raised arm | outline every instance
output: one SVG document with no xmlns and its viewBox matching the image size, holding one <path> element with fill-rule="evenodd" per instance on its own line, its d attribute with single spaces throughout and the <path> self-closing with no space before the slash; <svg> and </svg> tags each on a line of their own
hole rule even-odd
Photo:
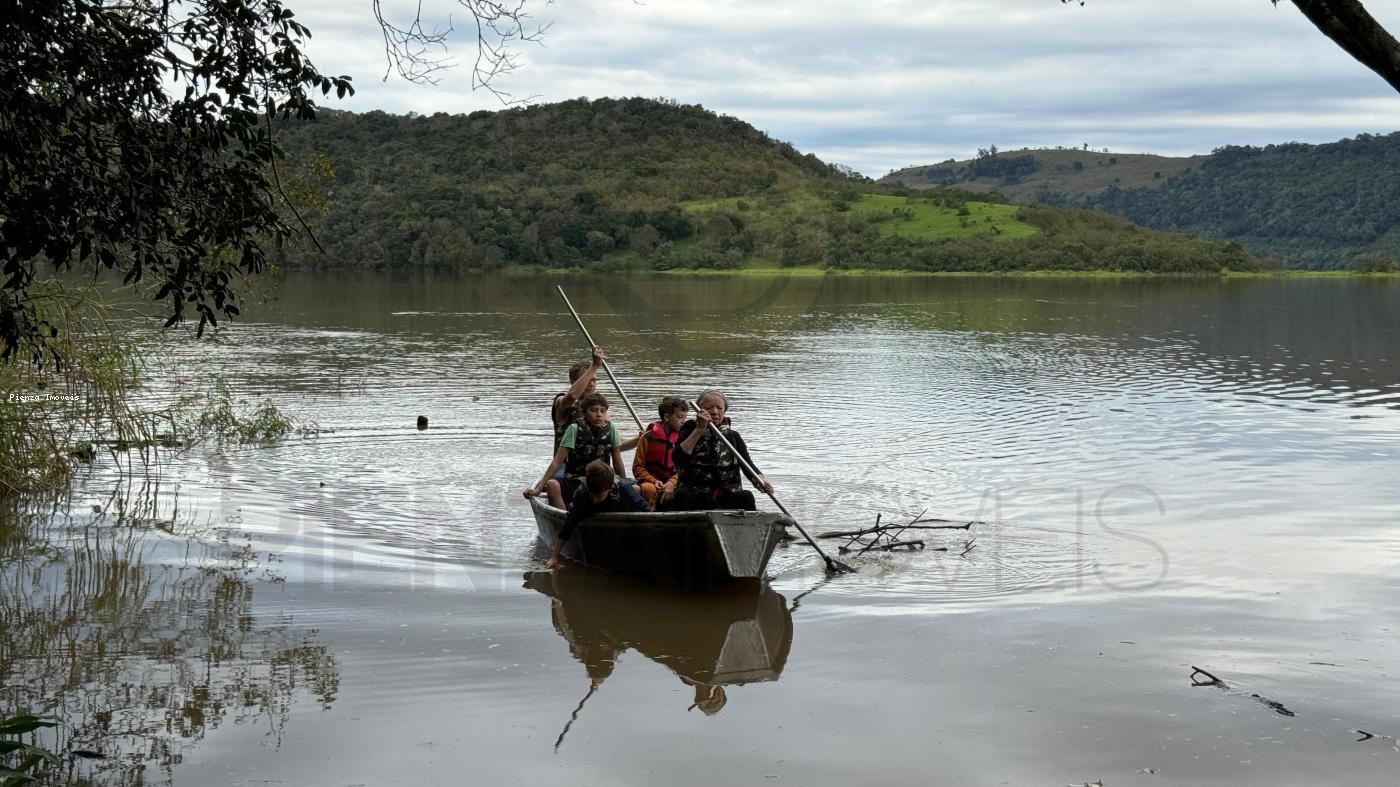
<svg viewBox="0 0 1400 787">
<path fill-rule="evenodd" d="M 570 407 L 584 395 L 590 384 L 594 381 L 603 361 L 604 353 L 602 347 L 594 346 L 591 364 L 570 387 L 569 391 L 555 400 L 555 411 L 556 421 Z"/>
</svg>

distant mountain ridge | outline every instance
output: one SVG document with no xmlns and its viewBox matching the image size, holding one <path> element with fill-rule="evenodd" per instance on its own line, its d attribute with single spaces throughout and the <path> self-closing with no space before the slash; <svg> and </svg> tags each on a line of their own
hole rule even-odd
<svg viewBox="0 0 1400 787">
<path fill-rule="evenodd" d="M 1071 149 L 1000 151 L 971 160 L 907 168 L 890 173 L 878 182 L 920 188 L 955 186 L 977 192 L 999 192 L 1018 203 L 1036 202 L 1105 211 L 1148 227 L 1237 242 L 1256 255 L 1281 259 L 1287 267 L 1337 269 L 1367 258 L 1400 259 L 1400 132 L 1383 135 L 1363 135 L 1326 144 L 1287 143 L 1262 147 L 1226 146 L 1207 156 L 1180 158 Z"/>
</svg>

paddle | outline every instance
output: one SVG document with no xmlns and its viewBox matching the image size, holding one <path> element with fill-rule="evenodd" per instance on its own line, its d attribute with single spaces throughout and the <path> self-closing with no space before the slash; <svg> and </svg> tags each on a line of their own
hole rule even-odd
<svg viewBox="0 0 1400 787">
<path fill-rule="evenodd" d="M 793 520 L 793 524 L 824 561 L 827 571 L 831 573 L 854 573 L 856 569 L 827 555 L 771 491 L 765 491 L 766 496 L 786 515 Z M 722 444 L 738 461 L 752 483 L 757 487 L 759 473 L 732 445 L 724 435 L 718 424 L 711 423 L 711 428 Z M 698 402 L 689 402 L 693 412 L 699 413 Z"/>
<path fill-rule="evenodd" d="M 605 359 L 603 359 L 603 368 L 614 387 L 637 424 L 640 430 L 645 431 L 646 427 L 640 418 L 612 372 Z M 594 341 L 561 286 L 557 286 L 558 291 L 577 323 L 590 347 L 598 346 Z"/>
</svg>

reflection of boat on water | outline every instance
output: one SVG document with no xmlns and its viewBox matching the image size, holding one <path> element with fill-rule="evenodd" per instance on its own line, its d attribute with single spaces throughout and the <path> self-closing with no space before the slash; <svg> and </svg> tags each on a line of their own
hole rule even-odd
<svg viewBox="0 0 1400 787">
<path fill-rule="evenodd" d="M 600 514 L 583 521 L 561 551 L 566 558 L 611 572 L 647 576 L 660 583 L 689 586 L 717 585 L 738 580 L 761 578 L 768 561 L 791 519 L 785 515 L 765 512 L 698 511 L 686 512 Z M 542 543 L 552 547 L 566 514 L 534 496 L 530 502 Z"/>
<path fill-rule="evenodd" d="M 696 706 L 707 713 L 716 713 L 726 700 L 722 687 L 777 679 L 785 664 L 792 640 L 792 620 L 783 597 L 766 585 L 749 584 L 703 593 L 662 592 L 629 581 L 573 567 L 551 572 L 526 572 L 524 585 L 552 598 L 553 623 L 596 686 L 610 675 L 617 657 L 629 648 L 666 667 L 695 689 Z"/>
</svg>

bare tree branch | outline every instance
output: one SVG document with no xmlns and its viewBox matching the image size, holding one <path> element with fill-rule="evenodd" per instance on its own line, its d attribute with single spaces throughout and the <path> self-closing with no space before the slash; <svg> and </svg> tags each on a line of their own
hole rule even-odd
<svg viewBox="0 0 1400 787">
<path fill-rule="evenodd" d="M 505 104 L 524 103 L 536 96 L 517 97 L 495 85 L 497 79 L 516 70 L 520 66 L 518 46 L 525 43 L 539 43 L 549 28 L 549 24 L 535 25 L 526 7 L 529 0 L 510 0 L 503 2 L 488 0 L 455 0 L 471 15 L 476 35 L 476 51 L 471 78 L 472 89 L 487 89 Z M 382 30 L 387 64 L 385 79 L 394 72 L 414 84 L 438 84 L 437 72 L 456 66 L 449 56 L 448 39 L 454 31 L 450 16 L 446 28 L 424 28 L 422 1 L 418 0 L 413 18 L 401 27 L 385 15 L 381 0 L 372 0 L 373 13 Z"/>
</svg>

